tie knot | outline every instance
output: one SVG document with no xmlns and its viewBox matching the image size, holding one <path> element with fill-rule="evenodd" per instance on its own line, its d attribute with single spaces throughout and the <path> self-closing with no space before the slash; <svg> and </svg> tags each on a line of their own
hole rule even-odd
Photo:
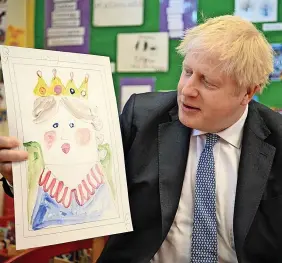
<svg viewBox="0 0 282 263">
<path fill-rule="evenodd" d="M 206 135 L 206 139 L 207 137 L 206 141 L 205 148 L 213 148 L 215 144 L 216 144 L 219 139 L 219 136 L 218 135 L 209 133 L 209 134 Z"/>
</svg>

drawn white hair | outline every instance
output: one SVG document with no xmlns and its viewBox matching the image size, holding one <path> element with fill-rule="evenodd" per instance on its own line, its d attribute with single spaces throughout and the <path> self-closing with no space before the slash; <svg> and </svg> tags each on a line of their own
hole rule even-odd
<svg viewBox="0 0 282 263">
<path fill-rule="evenodd" d="M 53 96 L 46 97 L 39 97 L 35 100 L 32 115 L 33 113 L 33 123 L 40 123 L 46 121 L 55 116 L 57 112 L 60 105 L 64 106 L 74 117 L 88 123 L 91 123 L 96 131 L 101 131 L 103 124 L 97 113 L 97 108 L 91 109 L 87 103 L 83 100 L 78 98 L 74 98 L 62 97 L 56 98 Z M 102 133 L 97 133 L 97 139 L 101 144 L 103 141 L 103 137 Z"/>
</svg>

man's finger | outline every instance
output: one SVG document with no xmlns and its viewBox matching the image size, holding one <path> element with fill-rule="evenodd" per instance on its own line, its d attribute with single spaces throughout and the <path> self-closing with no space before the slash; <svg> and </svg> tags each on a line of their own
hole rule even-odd
<svg viewBox="0 0 282 263">
<path fill-rule="evenodd" d="M 12 171 L 12 163 L 10 162 L 8 163 L 1 163 L 0 166 L 0 172 L 3 174 L 11 173 Z"/>
<path fill-rule="evenodd" d="M 14 137 L 0 136 L 0 149 L 8 149 L 18 147 L 20 143 L 17 138 Z"/>
<path fill-rule="evenodd" d="M 28 153 L 25 151 L 13 150 L 9 150 L 4 149 L 0 150 L 0 161 L 1 163 L 12 162 L 19 162 L 27 160 L 28 156 Z"/>
<path fill-rule="evenodd" d="M 0 163 L 0 173 L 4 176 L 6 180 L 8 180 L 11 185 L 12 183 L 12 163 Z"/>
</svg>

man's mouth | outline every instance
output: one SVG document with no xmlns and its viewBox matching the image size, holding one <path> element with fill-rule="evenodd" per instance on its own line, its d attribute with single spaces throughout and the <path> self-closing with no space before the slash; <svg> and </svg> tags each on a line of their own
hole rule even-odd
<svg viewBox="0 0 282 263">
<path fill-rule="evenodd" d="M 200 109 L 200 108 L 190 105 L 182 103 L 184 110 L 191 111 L 199 111 Z"/>
</svg>

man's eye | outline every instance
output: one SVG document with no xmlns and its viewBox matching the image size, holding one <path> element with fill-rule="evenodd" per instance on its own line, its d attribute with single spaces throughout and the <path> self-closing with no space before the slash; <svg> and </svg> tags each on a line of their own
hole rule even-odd
<svg viewBox="0 0 282 263">
<path fill-rule="evenodd" d="M 206 87 L 211 87 L 209 88 L 214 87 L 216 86 L 206 80 L 207 79 L 203 78 L 203 82 Z"/>
<path fill-rule="evenodd" d="M 58 122 L 57 122 L 53 124 L 53 128 L 58 128 L 59 124 Z"/>
<path fill-rule="evenodd" d="M 187 76 L 191 76 L 193 74 L 192 71 L 189 71 L 185 70 L 185 75 Z"/>
</svg>

